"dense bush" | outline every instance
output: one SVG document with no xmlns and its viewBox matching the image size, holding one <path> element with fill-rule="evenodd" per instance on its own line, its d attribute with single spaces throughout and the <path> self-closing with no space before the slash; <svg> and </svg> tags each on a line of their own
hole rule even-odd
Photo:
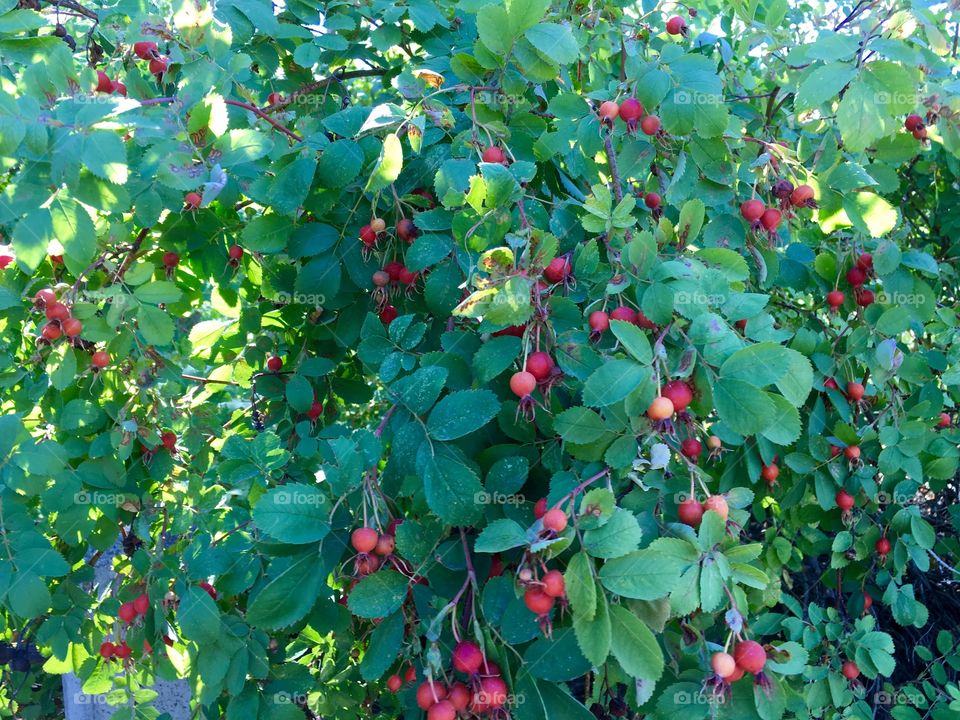
<svg viewBox="0 0 960 720">
<path fill-rule="evenodd" d="M 0 606 L 0 717 L 62 718 L 64 672 L 119 707 L 116 717 L 157 718 L 149 688 L 156 678 L 190 678 L 197 718 L 469 718 L 569 720 L 596 718 L 956 718 L 960 713 L 957 570 L 960 361 L 957 332 L 960 143 L 957 22 L 945 3 L 863 2 L 642 3 L 455 0 L 169 3 L 3 0 L 0 18 L 0 265 Z M 94 570 L 119 542 L 114 582 L 94 584 Z"/>
</svg>

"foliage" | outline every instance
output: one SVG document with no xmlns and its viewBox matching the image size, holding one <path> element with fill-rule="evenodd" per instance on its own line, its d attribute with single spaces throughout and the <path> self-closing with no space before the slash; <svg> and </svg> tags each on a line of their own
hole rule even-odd
<svg viewBox="0 0 960 720">
<path fill-rule="evenodd" d="M 0 716 L 61 717 L 60 674 L 76 672 L 84 689 L 150 718 L 155 678 L 189 677 L 199 718 L 419 718 L 417 686 L 427 678 L 468 684 L 473 717 L 796 718 L 955 718 L 959 702 L 956 628 L 960 363 L 957 336 L 960 139 L 956 17 L 927 3 L 704 2 L 699 5 L 464 0 L 340 3 L 163 3 L 8 0 L 0 6 L 0 157 L 2 176 L 0 543 Z M 751 638 L 763 644 L 765 668 L 729 683 L 711 670 L 711 656 Z M 481 670 L 463 673 L 450 668 L 457 641 L 478 643 L 486 656 Z M 94 564 L 117 543 L 116 582 L 93 591 Z"/>
</svg>

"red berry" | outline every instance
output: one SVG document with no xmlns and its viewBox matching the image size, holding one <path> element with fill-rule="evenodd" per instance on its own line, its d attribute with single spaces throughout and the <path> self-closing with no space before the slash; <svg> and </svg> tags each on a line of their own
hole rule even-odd
<svg viewBox="0 0 960 720">
<path fill-rule="evenodd" d="M 771 483 L 775 482 L 779 474 L 779 467 L 774 462 L 769 465 L 763 465 L 761 472 L 761 476 L 766 482 Z"/>
<path fill-rule="evenodd" d="M 358 575 L 365 576 L 374 572 L 380 567 L 381 561 L 376 555 L 361 554 L 357 556 L 355 563 L 355 568 Z"/>
<path fill-rule="evenodd" d="M 127 96 L 127 89 L 124 83 L 118 81 L 114 81 L 112 86 L 113 92 L 122 96 L 125 97 Z"/>
<path fill-rule="evenodd" d="M 513 374 L 510 380 L 510 387 L 516 396 L 521 398 L 528 397 L 535 389 L 537 380 L 530 372 L 524 371 L 520 371 Z"/>
<path fill-rule="evenodd" d="M 419 236 L 419 230 L 411 219 L 403 218 L 396 224 L 396 233 L 399 238 L 411 244 L 415 238 Z"/>
<path fill-rule="evenodd" d="M 856 266 L 858 267 L 866 273 L 870 273 L 873 269 L 873 256 L 869 253 L 863 253 L 856 259 Z"/>
<path fill-rule="evenodd" d="M 875 302 L 875 296 L 872 290 L 864 289 L 856 295 L 856 300 L 858 305 L 862 307 L 867 307 Z"/>
<path fill-rule="evenodd" d="M 849 661 L 843 663 L 841 671 L 845 678 L 852 681 L 858 678 L 860 674 L 860 670 L 856 663 Z"/>
<path fill-rule="evenodd" d="M 644 117 L 640 124 L 642 132 L 647 135 L 650 136 L 656 135 L 660 130 L 661 126 L 661 122 L 658 116 L 653 115 L 649 115 Z"/>
<path fill-rule="evenodd" d="M 926 128 L 921 128 L 911 132 L 915 139 L 920 140 L 925 140 L 928 136 L 928 132 Z"/>
<path fill-rule="evenodd" d="M 779 225 L 781 221 L 782 215 L 781 211 L 771 208 L 767 208 L 760 217 L 760 224 L 768 231 L 773 232 Z"/>
<path fill-rule="evenodd" d="M 106 73 L 100 70 L 97 70 L 97 76 L 98 80 L 95 88 L 97 92 L 109 94 L 113 92 L 113 82 Z"/>
<path fill-rule="evenodd" d="M 764 203 L 761 201 L 756 199 L 752 199 L 742 203 L 740 210 L 742 217 L 751 223 L 759 221 L 766 209 Z"/>
<path fill-rule="evenodd" d="M 588 321 L 592 331 L 596 333 L 601 333 L 605 331 L 609 328 L 609 324 L 610 318 L 606 312 L 597 310 L 591 313 L 588 319 Z"/>
<path fill-rule="evenodd" d="M 427 720 L 456 720 L 457 712 L 453 705 L 447 700 L 443 700 L 430 707 L 427 713 Z"/>
<path fill-rule="evenodd" d="M 620 109 L 616 102 L 610 101 L 609 100 L 602 103 L 599 108 L 598 113 L 601 119 L 609 124 L 611 124 L 618 116 L 620 112 Z"/>
<path fill-rule="evenodd" d="M 651 209 L 655 209 L 660 207 L 662 201 L 660 195 L 654 192 L 649 192 L 644 197 L 644 202 L 647 207 Z"/>
<path fill-rule="evenodd" d="M 678 504 L 678 518 L 680 522 L 694 528 L 699 527 L 704 513 L 704 509 L 701 503 L 694 498 L 689 498 Z"/>
<path fill-rule="evenodd" d="M 362 226 L 359 232 L 359 238 L 366 246 L 371 247 L 375 245 L 377 241 L 377 234 L 369 224 Z"/>
<path fill-rule="evenodd" d="M 482 153 L 482 161 L 486 163 L 503 164 L 505 163 L 506 157 L 502 149 L 496 146 L 487 146 Z"/>
<path fill-rule="evenodd" d="M 166 58 L 157 57 L 150 60 L 148 68 L 151 73 L 156 76 L 160 76 L 166 72 L 168 62 Z"/>
<path fill-rule="evenodd" d="M 138 615 L 143 615 L 147 613 L 150 607 L 150 603 L 149 596 L 145 594 L 140 594 L 133 602 L 133 607 Z"/>
<path fill-rule="evenodd" d="M 766 662 L 766 652 L 760 644 L 754 641 L 747 640 L 739 643 L 734 650 L 734 657 L 737 665 L 746 672 L 755 674 L 761 672 Z"/>
<path fill-rule="evenodd" d="M 118 617 L 126 623 L 131 623 L 137 617 L 137 613 L 132 602 L 125 602 L 119 607 Z"/>
<path fill-rule="evenodd" d="M 541 616 L 548 614 L 553 607 L 555 602 L 555 598 L 547 594 L 541 589 L 537 587 L 529 587 L 524 594 L 524 601 L 529 610 L 534 613 Z"/>
<path fill-rule="evenodd" d="M 199 193 L 191 192 L 186 194 L 184 198 L 185 204 L 187 208 L 193 210 L 199 208 L 200 204 L 202 201 L 202 197 Z"/>
<path fill-rule="evenodd" d="M 161 434 L 161 442 L 166 449 L 171 451 L 175 450 L 176 446 L 177 439 L 177 435 L 171 431 L 166 431 Z"/>
<path fill-rule="evenodd" d="M 680 16 L 674 16 L 669 18 L 666 24 L 666 29 L 669 34 L 674 35 L 682 35 L 686 29 L 685 20 Z"/>
<path fill-rule="evenodd" d="M 48 320 L 55 321 L 62 321 L 67 320 L 70 316 L 70 310 L 62 303 L 55 302 L 47 304 L 45 312 L 45 315 Z"/>
<path fill-rule="evenodd" d="M 628 124 L 633 122 L 635 126 L 637 120 L 643 115 L 644 109 L 641 103 L 634 98 L 627 98 L 619 105 L 619 118 Z"/>
<path fill-rule="evenodd" d="M 550 570 L 542 578 L 544 592 L 551 597 L 560 597 L 564 595 L 565 589 L 565 583 L 563 575 L 559 570 Z"/>
<path fill-rule="evenodd" d="M 799 207 L 809 205 L 814 198 L 814 191 L 812 187 L 808 185 L 801 185 L 794 189 L 790 196 L 791 203 L 795 206 Z"/>
<path fill-rule="evenodd" d="M 439 701 L 445 699 L 447 694 L 446 688 L 440 683 L 433 681 L 425 681 L 418 686 L 416 693 L 416 701 L 418 706 L 423 710 L 427 710 Z"/>
<path fill-rule="evenodd" d="M 543 275 L 550 283 L 558 283 L 566 279 L 571 274 L 571 265 L 569 259 L 565 257 L 559 257 L 553 259 L 544 270 Z"/>
<path fill-rule="evenodd" d="M 500 677 L 494 676 L 492 677 L 486 677 L 481 680 L 479 691 L 474 695 L 473 709 L 477 711 L 491 710 L 502 707 L 506 703 L 508 690 L 505 682 Z"/>
<path fill-rule="evenodd" d="M 165 267 L 171 268 L 175 267 L 179 264 L 180 258 L 178 254 L 174 252 L 166 252 L 163 256 L 162 261 Z"/>
<path fill-rule="evenodd" d="M 681 444 L 681 453 L 688 458 L 695 460 L 701 455 L 703 447 L 700 441 L 694 438 L 686 438 Z"/>
<path fill-rule="evenodd" d="M 911 132 L 921 129 L 924 125 L 924 120 L 919 114 L 911 114 L 906 117 L 904 124 L 905 129 Z"/>
<path fill-rule="evenodd" d="M 243 247 L 235 244 L 228 247 L 228 255 L 231 260 L 237 261 L 241 259 L 244 253 Z"/>
<path fill-rule="evenodd" d="M 362 527 L 354 530 L 351 536 L 351 543 L 354 549 L 360 553 L 371 553 L 376 547 L 379 539 L 379 535 L 375 529 L 367 527 Z"/>
<path fill-rule="evenodd" d="M 855 382 L 847 382 L 846 393 L 849 399 L 854 401 L 858 401 L 862 399 L 865 393 L 865 389 L 862 384 Z"/>
<path fill-rule="evenodd" d="M 268 106 L 272 106 L 282 101 L 282 95 L 279 93 L 274 91 L 268 95 L 267 102 Z"/>
<path fill-rule="evenodd" d="M 315 421 L 323 414 L 324 408 L 323 404 L 315 400 L 312 404 L 307 413 L 308 418 Z"/>
<path fill-rule="evenodd" d="M 415 667 L 410 665 L 405 672 L 404 678 L 406 682 L 411 682 L 415 681 L 416 677 L 416 671 Z"/>
<path fill-rule="evenodd" d="M 46 324 L 41 331 L 41 336 L 48 341 L 53 341 L 59 339 L 62 333 L 59 325 L 54 322 Z"/>
<path fill-rule="evenodd" d="M 480 647 L 475 643 L 468 641 L 461 641 L 455 647 L 452 654 L 452 660 L 454 668 L 460 672 L 468 674 L 476 673 L 479 669 L 483 662 L 483 653 Z"/>
<path fill-rule="evenodd" d="M 542 518 L 543 525 L 545 529 L 560 533 L 567 527 L 568 521 L 566 513 L 562 510 L 558 508 L 554 508 L 547 511 Z"/>
<path fill-rule="evenodd" d="M 851 461 L 859 459 L 860 455 L 860 450 L 859 446 L 853 445 L 847 446 L 844 450 L 844 454 L 847 459 Z"/>
<path fill-rule="evenodd" d="M 279 372 L 283 365 L 283 360 L 278 356 L 271 356 L 266 363 L 268 369 L 273 372 Z"/>
<path fill-rule="evenodd" d="M 850 511 L 855 505 L 855 498 L 849 493 L 845 489 L 841 489 L 836 493 L 835 500 L 838 507 L 844 512 Z"/>
<path fill-rule="evenodd" d="M 397 318 L 399 313 L 395 307 L 391 305 L 388 305 L 380 312 L 379 317 L 382 323 L 387 326 L 395 319 Z"/>
<path fill-rule="evenodd" d="M 618 320 L 631 323 L 632 324 L 636 324 L 637 312 L 628 306 L 619 306 L 610 313 L 610 320 Z"/>
<path fill-rule="evenodd" d="M 536 519 L 541 519 L 545 514 L 547 510 L 547 498 L 541 498 L 535 503 L 534 510 L 534 515 Z"/>
<path fill-rule="evenodd" d="M 99 653 L 101 657 L 105 659 L 109 659 L 113 657 L 116 651 L 116 646 L 112 642 L 108 641 L 104 641 L 101 645 L 99 649 Z"/>
<path fill-rule="evenodd" d="M 950 427 L 952 422 L 951 417 L 947 412 L 941 412 L 939 418 L 937 426 L 939 428 L 943 428 Z"/>
<path fill-rule="evenodd" d="M 130 657 L 132 653 L 132 650 L 125 641 L 117 645 L 115 651 L 116 656 L 122 659 L 125 659 Z"/>
<path fill-rule="evenodd" d="M 675 412 L 682 412 L 688 407 L 693 398 L 693 393 L 692 389 L 688 383 L 682 380 L 674 380 L 667 383 L 661 391 L 661 395 L 671 401 Z"/>
<path fill-rule="evenodd" d="M 838 290 L 833 290 L 827 294 L 826 301 L 833 308 L 837 308 L 841 306 L 845 300 L 845 296 L 843 292 Z"/>
<path fill-rule="evenodd" d="M 872 607 L 873 601 L 872 597 L 869 593 L 863 592 L 863 598 L 864 612 L 868 611 Z"/>
<path fill-rule="evenodd" d="M 665 420 L 674 414 L 675 408 L 671 400 L 666 397 L 660 396 L 653 399 L 646 412 L 649 418 L 655 421 Z"/>
<path fill-rule="evenodd" d="M 399 281 L 403 284 L 409 286 L 415 284 L 417 280 L 418 274 L 411 271 L 405 267 L 400 269 L 399 277 Z"/>
<path fill-rule="evenodd" d="M 826 378 L 823 384 L 826 389 L 830 389 L 837 390 L 839 387 L 835 379 L 831 378 Z"/>
<path fill-rule="evenodd" d="M 395 693 L 400 690 L 403 684 L 403 681 L 399 675 L 394 674 L 388 677 L 387 682 L 387 686 L 390 691 Z"/>
<path fill-rule="evenodd" d="M 56 302 L 56 295 L 52 289 L 46 288 L 38 291 L 34 297 L 35 304 L 42 307 L 52 304 Z"/>
<path fill-rule="evenodd" d="M 846 279 L 849 284 L 854 287 L 859 287 L 863 285 L 866 280 L 866 275 L 864 271 L 858 267 L 852 267 L 846 274 Z"/>
<path fill-rule="evenodd" d="M 891 544 L 889 540 L 885 537 L 881 537 L 875 544 L 875 548 L 876 552 L 880 555 L 886 555 L 890 552 L 891 548 Z"/>
<path fill-rule="evenodd" d="M 94 367 L 98 369 L 104 369 L 110 362 L 110 356 L 105 351 L 96 351 L 91 357 L 91 362 Z"/>
<path fill-rule="evenodd" d="M 727 678 L 734 674 L 737 668 L 735 659 L 729 653 L 723 652 L 715 652 L 711 658 L 711 666 L 714 672 L 721 678 Z"/>
<path fill-rule="evenodd" d="M 157 43 L 150 41 L 141 41 L 134 43 L 133 48 L 134 54 L 144 60 L 150 60 L 157 56 L 158 52 Z"/>
<path fill-rule="evenodd" d="M 62 322 L 62 328 L 65 335 L 69 337 L 77 337 L 82 331 L 83 326 L 81 322 L 74 318 L 70 318 Z"/>
<path fill-rule="evenodd" d="M 373 273 L 372 277 L 372 281 L 375 286 L 382 287 L 386 286 L 391 280 L 390 274 L 383 270 L 378 270 Z"/>
<path fill-rule="evenodd" d="M 532 353 L 528 357 L 525 366 L 525 371 L 533 375 L 538 381 L 546 379 L 551 373 L 555 365 L 554 361 L 548 353 L 540 351 Z"/>
<path fill-rule="evenodd" d="M 728 685 L 739 680 L 744 676 L 745 672 L 743 669 L 738 666 L 735 670 L 733 674 L 723 679 Z"/>
<path fill-rule="evenodd" d="M 728 518 L 729 514 L 729 507 L 724 495 L 711 495 L 704 501 L 703 506 L 704 512 L 709 511 L 715 511 L 725 522 Z"/>
<path fill-rule="evenodd" d="M 446 700 L 453 706 L 456 711 L 461 712 L 467 709 L 470 704 L 471 698 L 471 693 L 468 687 L 463 682 L 455 682 L 450 685 Z"/>
</svg>

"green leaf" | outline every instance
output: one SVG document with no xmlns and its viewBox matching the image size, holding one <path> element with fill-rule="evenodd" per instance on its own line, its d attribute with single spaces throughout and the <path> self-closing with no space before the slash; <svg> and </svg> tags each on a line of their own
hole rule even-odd
<svg viewBox="0 0 960 720">
<path fill-rule="evenodd" d="M 496 396 L 490 390 L 463 390 L 452 393 L 441 399 L 430 414 L 427 424 L 427 430 L 434 439 L 446 441 L 460 438 L 483 427 L 499 412 L 500 404 Z"/>
<path fill-rule="evenodd" d="M 601 417 L 594 411 L 587 408 L 576 406 L 564 411 L 554 419 L 554 431 L 567 441 L 579 444 L 588 444 L 602 437 L 608 431 Z"/>
<path fill-rule="evenodd" d="M 551 23 L 538 23 L 526 31 L 525 36 L 530 41 L 540 54 L 558 64 L 565 64 L 573 62 L 578 57 L 579 49 L 571 31 L 566 27 Z"/>
<path fill-rule="evenodd" d="M 633 513 L 623 508 L 617 508 L 607 522 L 599 528 L 585 531 L 583 538 L 583 546 L 585 551 L 595 558 L 615 558 L 620 557 L 636 550 L 642 538 L 642 532 L 639 524 Z"/>
<path fill-rule="evenodd" d="M 86 168 L 99 177 L 116 184 L 125 184 L 128 179 L 128 169 L 125 145 L 117 133 L 105 130 L 94 130 L 84 137 L 81 154 L 81 160 Z"/>
<path fill-rule="evenodd" d="M 843 199 L 843 207 L 854 226 L 859 230 L 873 237 L 882 237 L 896 228 L 899 223 L 899 211 L 885 199 L 872 192 L 859 192 L 845 195 Z"/>
<path fill-rule="evenodd" d="M 605 406 L 610 405 L 623 399 L 649 379 L 650 375 L 649 369 L 632 360 L 620 359 L 606 362 L 598 368 L 589 376 L 584 384 L 583 393 L 583 404 L 590 406 Z"/>
<path fill-rule="evenodd" d="M 776 418 L 776 407 L 767 393 L 746 382 L 729 378 L 722 378 L 714 384 L 714 402 L 721 420 L 737 433 L 744 436 L 752 435 L 764 431 Z"/>
<path fill-rule="evenodd" d="M 267 135 L 256 130 L 248 128 L 230 130 L 215 141 L 214 146 L 221 154 L 219 161 L 221 165 L 228 168 L 242 163 L 255 161 L 264 156 L 269 152 L 273 144 Z"/>
<path fill-rule="evenodd" d="M 182 292 L 175 283 L 167 281 L 152 281 L 137 287 L 134 291 L 134 295 L 139 301 L 156 305 L 164 303 L 173 303 L 180 299 Z"/>
<path fill-rule="evenodd" d="M 593 618 L 596 611 L 598 594 L 592 572 L 592 561 L 585 552 L 578 552 L 569 561 L 564 576 L 566 593 L 575 617 L 582 616 L 588 620 Z"/>
<path fill-rule="evenodd" d="M 507 519 L 500 519 L 493 522 L 485 528 L 476 539 L 474 548 L 476 552 L 491 553 L 500 552 L 514 548 L 528 545 L 526 530 L 513 520 Z"/>
<path fill-rule="evenodd" d="M 436 455 L 431 455 L 430 445 L 424 442 L 418 456 L 418 464 L 423 475 L 423 485 L 429 507 L 443 521 L 452 525 L 471 525 L 482 512 L 482 501 L 485 496 L 479 479 L 473 470 L 463 463 L 460 457 L 450 448 L 443 446 L 436 446 Z"/>
<path fill-rule="evenodd" d="M 177 611 L 177 620 L 180 628 L 186 638 L 201 645 L 207 643 L 216 643 L 222 632 L 222 624 L 219 611 L 214 601 L 206 591 L 196 586 L 191 586 L 181 598 Z"/>
<path fill-rule="evenodd" d="M 575 614 L 573 620 L 574 633 L 581 651 L 586 659 L 590 661 L 593 666 L 598 667 L 602 666 L 610 653 L 611 643 L 611 624 L 606 596 L 600 591 L 597 595 L 597 604 L 596 611 L 593 617 Z"/>
<path fill-rule="evenodd" d="M 647 365 L 652 362 L 653 352 L 646 334 L 634 324 L 626 321 L 618 320 L 610 320 L 610 329 L 626 351 L 636 360 L 642 364 Z"/>
<path fill-rule="evenodd" d="M 171 343 L 174 337 L 175 328 L 172 320 L 167 312 L 151 306 L 146 305 L 139 308 L 137 315 L 137 321 L 138 327 L 146 342 L 152 345 L 167 345 Z"/>
<path fill-rule="evenodd" d="M 363 658 L 358 668 L 362 678 L 369 682 L 379 679 L 389 668 L 397 658 L 403 643 L 405 619 L 402 612 L 395 612 L 376 626 L 370 636 L 370 640 Z"/>
<path fill-rule="evenodd" d="M 403 166 L 403 155 L 402 146 L 397 135 L 392 133 L 385 136 L 379 159 L 365 187 L 365 192 L 373 192 L 387 187 L 397 179 Z"/>
<path fill-rule="evenodd" d="M 877 103 L 877 93 L 864 79 L 856 79 L 850 83 L 837 109 L 837 124 L 846 148 L 852 152 L 859 152 L 870 146 L 885 135 L 888 129 Z"/>
<path fill-rule="evenodd" d="M 857 75 L 857 68 L 848 63 L 832 62 L 815 68 L 805 75 L 799 86 L 794 103 L 796 110 L 800 111 L 814 108 L 834 97 Z"/>
<path fill-rule="evenodd" d="M 293 544 L 301 544 L 319 541 L 329 533 L 330 529 L 327 521 L 330 513 L 329 500 L 319 489 L 299 483 L 290 483 L 272 489 L 259 499 L 253 510 L 253 519 L 257 526 L 264 532 L 282 542 Z"/>
<path fill-rule="evenodd" d="M 474 374 L 478 383 L 486 383 L 499 375 L 511 366 L 521 352 L 521 338 L 510 336 L 491 337 L 474 355 L 472 362 Z"/>
<path fill-rule="evenodd" d="M 554 682 L 563 682 L 575 679 L 588 672 L 591 666 L 590 661 L 583 656 L 573 630 L 570 628 L 554 629 L 553 638 L 541 638 L 533 642 L 526 650 L 523 657 L 524 670 L 535 677 Z"/>
<path fill-rule="evenodd" d="M 384 569 L 366 576 L 360 581 L 349 595 L 348 600 L 348 608 L 354 615 L 369 619 L 382 618 L 396 611 L 404 601 L 407 592 L 408 580 L 403 574 L 391 569 Z"/>
<path fill-rule="evenodd" d="M 327 573 L 322 571 L 315 551 L 289 558 L 284 557 L 273 560 L 268 570 L 266 583 L 252 596 L 248 606 L 245 618 L 250 625 L 268 630 L 274 630 L 290 626 L 305 616 L 314 605 Z"/>
<path fill-rule="evenodd" d="M 601 583 L 610 591 L 624 597 L 642 600 L 655 600 L 669 594 L 677 584 L 681 573 L 689 562 L 656 540 L 650 547 L 634 552 L 622 557 L 607 561 L 601 569 L 599 574 Z"/>
<path fill-rule="evenodd" d="M 643 622 L 624 607 L 615 605 L 610 608 L 610 620 L 612 628 L 612 636 L 611 651 L 623 669 L 632 677 L 653 683 L 661 677 L 664 667 L 663 655 L 656 638 L 651 631 Z"/>
</svg>

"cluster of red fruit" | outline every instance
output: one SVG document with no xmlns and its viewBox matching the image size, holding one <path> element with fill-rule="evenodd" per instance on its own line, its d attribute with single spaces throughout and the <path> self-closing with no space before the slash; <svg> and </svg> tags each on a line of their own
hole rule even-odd
<svg viewBox="0 0 960 720">
<path fill-rule="evenodd" d="M 788 180 L 778 180 L 773 187 L 773 195 L 781 200 L 780 209 L 769 207 L 761 200 L 754 198 L 741 204 L 740 209 L 741 216 L 749 223 L 754 231 L 766 230 L 771 236 L 775 234 L 782 221 L 784 208 L 789 212 L 791 208 L 816 207 L 814 188 L 808 185 L 800 185 L 795 188 Z"/>
<path fill-rule="evenodd" d="M 149 61 L 149 71 L 160 81 L 168 66 L 168 59 L 159 53 L 157 43 L 150 41 L 141 41 L 134 43 L 133 48 L 134 54 L 141 59 Z"/>
<path fill-rule="evenodd" d="M 682 380 L 673 380 L 664 385 L 659 396 L 655 397 L 647 409 L 646 413 L 649 418 L 656 422 L 666 421 L 676 413 L 683 413 L 693 400 L 693 389 L 688 383 Z"/>
<path fill-rule="evenodd" d="M 912 114 L 907 116 L 904 122 L 905 129 L 913 135 L 917 140 L 922 141 L 926 140 L 928 136 L 926 126 L 923 117 L 916 114 Z"/>
<path fill-rule="evenodd" d="M 427 712 L 427 720 L 454 720 L 462 713 L 484 714 L 497 710 L 505 705 L 508 699 L 508 689 L 497 664 L 486 659 L 481 648 L 475 643 L 461 640 L 453 650 L 452 663 L 455 670 L 468 676 L 468 684 L 457 680 L 447 685 L 428 679 L 419 685 L 416 692 L 416 705 Z M 387 680 L 390 690 L 399 689 L 399 676 L 393 675 Z"/>
<path fill-rule="evenodd" d="M 138 617 L 146 615 L 150 607 L 149 597 L 145 594 L 141 594 L 132 601 L 122 603 L 118 612 L 118 618 L 127 625 L 132 624 Z M 99 653 L 102 658 L 109 660 L 116 658 L 124 660 L 132 656 L 132 650 L 125 640 L 115 644 L 110 641 L 104 641 L 99 648 Z M 149 652 L 149 645 L 145 640 L 144 645 L 145 651 Z"/>
<path fill-rule="evenodd" d="M 97 84 L 95 90 L 100 93 L 109 94 L 117 93 L 125 97 L 127 94 L 127 88 L 122 82 L 113 80 L 102 70 L 97 70 Z"/>
<path fill-rule="evenodd" d="M 711 658 L 711 666 L 715 674 L 728 685 L 740 679 L 747 673 L 757 675 L 761 673 L 768 657 L 762 645 L 754 641 L 746 640 L 738 643 L 732 655 L 724 651 L 715 652 Z"/>
<path fill-rule="evenodd" d="M 657 326 L 645 316 L 642 312 L 625 305 L 621 305 L 608 313 L 602 310 L 592 311 L 588 317 L 588 321 L 591 331 L 591 335 L 595 340 L 600 339 L 603 333 L 609 329 L 611 320 L 617 320 L 633 324 L 641 328 L 651 330 Z"/>
<path fill-rule="evenodd" d="M 857 258 L 854 265 L 846 272 L 846 280 L 853 289 L 854 294 L 857 304 L 862 307 L 867 307 L 875 301 L 875 296 L 872 290 L 863 287 L 868 278 L 873 275 L 873 256 L 869 253 L 862 253 Z M 845 294 L 841 291 L 836 289 L 827 294 L 827 302 L 833 312 L 845 302 Z"/>
<path fill-rule="evenodd" d="M 351 545 L 358 553 L 355 562 L 355 568 L 357 575 L 366 576 L 376 571 L 380 566 L 383 558 L 392 555 L 395 549 L 395 535 L 388 533 L 378 533 L 374 528 L 362 527 L 353 531 L 351 538 Z"/>
<path fill-rule="evenodd" d="M 381 218 L 375 217 L 366 225 L 362 226 L 359 232 L 359 238 L 368 250 L 375 248 L 386 231 L 386 222 Z M 412 243 L 419 235 L 419 230 L 410 218 L 401 218 L 396 225 L 395 232 L 396 236 L 408 244 Z"/>
<path fill-rule="evenodd" d="M 51 289 L 45 288 L 37 292 L 34 297 L 35 307 L 43 310 L 48 321 L 41 330 L 41 338 L 48 342 L 53 342 L 63 336 L 70 338 L 75 338 L 79 336 L 84 328 L 78 319 L 71 317 L 70 308 L 57 300 L 55 292 Z M 95 370 L 100 370 L 106 367 L 110 361 L 109 355 L 104 351 L 95 351 L 91 357 L 91 364 Z"/>
<path fill-rule="evenodd" d="M 390 285 L 397 287 L 403 284 L 409 292 L 416 284 L 419 274 L 409 270 L 402 262 L 392 261 L 384 264 L 383 268 L 373 274 L 372 281 L 375 288 L 374 298 L 378 315 L 384 325 L 389 325 L 399 314 L 398 309 L 388 302 L 386 294 L 382 289 Z M 376 249 L 387 230 L 386 223 L 382 218 L 374 217 L 369 224 L 362 226 L 359 232 L 359 237 L 364 246 L 364 252 L 368 253 Z M 421 234 L 412 219 L 403 217 L 396 223 L 395 236 L 409 245 Z M 413 193 L 425 199 L 431 207 L 434 202 L 433 197 L 426 190 L 418 189 Z"/>
<path fill-rule="evenodd" d="M 550 613 L 557 599 L 565 596 L 565 581 L 562 573 L 555 569 L 547 571 L 538 581 L 529 568 L 523 568 L 519 574 L 520 583 L 524 586 L 524 602 L 527 608 L 539 617 L 544 618 Z M 548 509 L 546 498 L 542 498 L 534 505 L 534 516 L 542 523 L 544 531 L 555 536 L 564 531 L 568 524 L 567 514 L 559 508 Z"/>
<path fill-rule="evenodd" d="M 729 506 L 726 499 L 723 495 L 710 495 L 702 503 L 694 497 L 690 497 L 682 501 L 678 506 L 678 518 L 680 522 L 694 528 L 698 528 L 706 511 L 714 510 L 725 522 L 729 516 Z"/>
<path fill-rule="evenodd" d="M 613 101 L 605 101 L 600 106 L 598 112 L 602 124 L 612 128 L 615 120 L 619 117 L 625 124 L 629 133 L 634 133 L 639 127 L 643 133 L 649 136 L 657 135 L 661 129 L 661 122 L 658 116 L 651 114 L 644 116 L 644 109 L 641 103 L 634 98 L 627 98 L 619 105 Z"/>
</svg>

